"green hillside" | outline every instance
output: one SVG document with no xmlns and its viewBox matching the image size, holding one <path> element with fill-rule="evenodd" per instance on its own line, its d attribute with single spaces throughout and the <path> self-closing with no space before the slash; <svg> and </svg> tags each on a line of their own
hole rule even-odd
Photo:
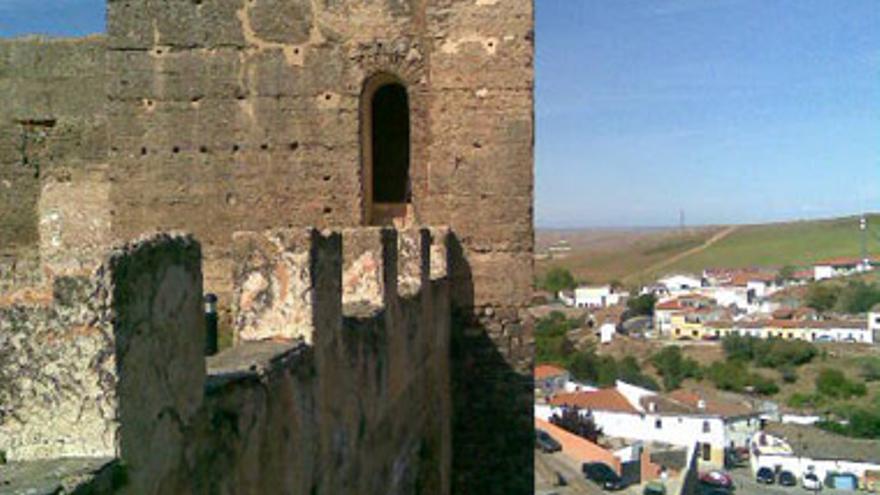
<svg viewBox="0 0 880 495">
<path fill-rule="evenodd" d="M 684 232 L 674 229 L 637 233 L 567 232 L 563 234 L 556 233 L 554 239 L 562 237 L 570 240 L 573 250 L 568 258 L 537 262 L 536 266 L 539 278 L 551 266 L 561 266 L 571 270 L 577 279 L 597 284 L 617 280 L 630 284 L 646 284 L 661 275 L 676 272 L 700 272 L 706 268 L 806 266 L 817 260 L 834 257 L 855 257 L 861 254 L 861 234 L 858 228 L 859 218 L 854 216 L 842 218 L 730 227 L 718 226 L 693 229 Z M 880 214 L 868 215 L 869 231 L 867 245 L 869 254 L 880 255 Z"/>
<path fill-rule="evenodd" d="M 858 216 L 836 219 L 742 226 L 723 239 L 701 251 L 680 260 L 664 268 L 663 272 L 685 271 L 696 272 L 708 267 L 781 266 L 785 265 L 804 266 L 818 260 L 833 257 L 855 257 L 861 254 L 861 236 Z M 870 254 L 880 255 L 880 214 L 868 215 L 869 231 L 867 245 Z"/>
</svg>

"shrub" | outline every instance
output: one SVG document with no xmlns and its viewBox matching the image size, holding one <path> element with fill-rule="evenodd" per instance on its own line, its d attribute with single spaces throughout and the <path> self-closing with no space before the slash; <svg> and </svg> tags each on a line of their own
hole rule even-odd
<svg viewBox="0 0 880 495">
<path fill-rule="evenodd" d="M 880 358 L 873 357 L 863 358 L 860 367 L 860 374 L 864 381 L 869 382 L 880 380 Z"/>
<path fill-rule="evenodd" d="M 595 423 L 591 416 L 582 414 L 578 408 L 569 408 L 567 407 L 562 409 L 561 413 L 554 414 L 550 419 L 550 423 L 597 444 L 602 431 Z"/>
<path fill-rule="evenodd" d="M 722 340 L 722 347 L 728 359 L 754 362 L 758 366 L 778 369 L 803 365 L 813 360 L 819 353 L 818 347 L 808 342 L 799 340 L 785 340 L 773 338 L 765 339 L 749 336 L 729 335 Z"/>
<path fill-rule="evenodd" d="M 789 384 L 794 383 L 798 380 L 798 375 L 795 369 L 788 366 L 786 366 L 779 369 L 780 375 L 783 382 Z"/>
<path fill-rule="evenodd" d="M 787 401 L 787 405 L 793 408 L 799 409 L 808 408 L 812 408 L 814 409 L 823 406 L 826 402 L 822 396 L 817 394 L 793 393 Z"/>
<path fill-rule="evenodd" d="M 760 395 L 773 395 L 779 392 L 779 387 L 771 378 L 749 371 L 747 363 L 740 360 L 728 360 L 724 361 L 716 361 L 709 366 L 706 375 L 718 389 L 739 392 L 745 392 L 751 390 Z"/>
<path fill-rule="evenodd" d="M 683 380 L 690 378 L 700 379 L 703 373 L 699 365 L 695 360 L 683 356 L 679 347 L 675 346 L 668 346 L 651 356 L 650 361 L 662 378 L 664 387 L 667 391 L 679 388 Z"/>
<path fill-rule="evenodd" d="M 806 297 L 806 305 L 820 312 L 824 312 L 829 310 L 834 307 L 837 302 L 838 294 L 839 290 L 826 284 L 812 284 L 809 288 Z"/>
<path fill-rule="evenodd" d="M 840 370 L 829 368 L 823 368 L 820 372 L 816 379 L 816 388 L 818 393 L 831 398 L 842 399 L 848 399 L 852 397 L 861 397 L 865 395 L 867 391 L 864 383 L 859 383 L 848 379 Z"/>
<path fill-rule="evenodd" d="M 573 289 L 576 285 L 575 279 L 569 270 L 561 267 L 554 267 L 549 269 L 540 285 L 541 287 L 555 295 L 560 291 Z"/>
<path fill-rule="evenodd" d="M 874 409 L 856 408 L 848 411 L 843 418 L 846 421 L 832 421 L 828 420 L 817 423 L 818 427 L 834 433 L 858 438 L 875 439 L 880 438 L 880 410 Z"/>
<path fill-rule="evenodd" d="M 653 315 L 656 298 L 653 294 L 644 294 L 627 300 L 628 315 L 629 317 L 642 316 L 649 316 Z"/>
</svg>

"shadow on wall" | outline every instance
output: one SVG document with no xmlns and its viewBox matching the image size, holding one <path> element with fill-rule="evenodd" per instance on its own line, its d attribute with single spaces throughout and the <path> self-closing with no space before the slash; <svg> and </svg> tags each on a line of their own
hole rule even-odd
<svg viewBox="0 0 880 495">
<path fill-rule="evenodd" d="M 482 494 L 531 494 L 534 490 L 533 382 L 531 374 L 521 374 L 510 365 L 492 339 L 492 332 L 474 315 L 474 297 L 473 278 L 461 245 L 453 234 L 449 242 L 454 310 L 451 328 L 451 377 L 453 397 L 453 425 L 452 494 L 457 495 Z"/>
</svg>

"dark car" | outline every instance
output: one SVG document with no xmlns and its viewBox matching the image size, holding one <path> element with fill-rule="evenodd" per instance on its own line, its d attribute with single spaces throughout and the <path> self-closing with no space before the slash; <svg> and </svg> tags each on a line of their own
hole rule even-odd
<svg viewBox="0 0 880 495">
<path fill-rule="evenodd" d="M 561 451 L 561 444 L 557 441 L 545 431 L 541 430 L 536 430 L 536 448 L 537 448 L 546 453 L 551 453 Z"/>
<path fill-rule="evenodd" d="M 667 495 L 667 491 L 665 485 L 661 483 L 656 481 L 652 481 L 647 483 L 643 490 L 643 495 Z"/>
<path fill-rule="evenodd" d="M 699 495 L 733 495 L 731 489 L 725 488 L 706 485 L 701 485 Z"/>
<path fill-rule="evenodd" d="M 788 487 L 797 485 L 797 479 L 795 475 L 790 471 L 781 471 L 778 476 L 778 483 L 779 485 Z"/>
<path fill-rule="evenodd" d="M 774 484 L 776 477 L 774 472 L 771 468 L 767 467 L 762 467 L 757 470 L 756 476 L 756 482 L 770 485 L 768 484 Z"/>
<path fill-rule="evenodd" d="M 610 467 L 606 464 L 599 462 L 593 463 L 583 463 L 582 470 L 586 478 L 594 482 L 600 486 L 605 490 L 614 491 L 623 489 L 624 485 L 620 476 Z"/>
</svg>

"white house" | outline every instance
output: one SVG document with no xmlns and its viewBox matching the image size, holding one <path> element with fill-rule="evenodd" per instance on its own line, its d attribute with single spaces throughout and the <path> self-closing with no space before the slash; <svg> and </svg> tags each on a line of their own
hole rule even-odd
<svg viewBox="0 0 880 495">
<path fill-rule="evenodd" d="M 619 304 L 630 295 L 626 292 L 622 291 L 616 291 L 609 285 L 601 286 L 582 286 L 575 289 L 573 305 L 577 307 L 588 308 L 602 308 Z"/>
<path fill-rule="evenodd" d="M 743 310 L 748 309 L 750 301 L 749 293 L 746 287 L 723 285 L 725 286 L 717 286 L 705 287 L 700 290 L 700 294 L 715 300 L 719 306 L 726 307 L 735 306 Z"/>
<path fill-rule="evenodd" d="M 855 439 L 833 434 L 812 426 L 789 423 L 768 423 L 763 430 L 754 434 L 750 443 L 751 447 L 750 463 L 754 473 L 761 467 L 790 471 L 800 479 L 805 473 L 815 473 L 821 481 L 830 473 L 848 473 L 856 476 L 864 484 L 867 472 L 880 472 L 880 450 L 876 440 Z"/>
<path fill-rule="evenodd" d="M 672 294 L 684 292 L 689 292 L 702 287 L 702 280 L 703 279 L 689 275 L 678 274 L 674 275 L 669 275 L 658 280 L 658 284 L 664 286 Z"/>
<path fill-rule="evenodd" d="M 840 257 L 816 262 L 813 267 L 814 274 L 813 275 L 814 280 L 822 280 L 841 276 L 845 276 L 863 272 L 873 270 L 878 260 L 875 258 L 869 258 L 863 259 L 856 257 Z"/>
<path fill-rule="evenodd" d="M 563 290 L 558 292 L 557 296 L 560 301 L 566 306 L 572 307 L 576 305 L 575 292 L 567 290 Z"/>
<path fill-rule="evenodd" d="M 607 322 L 602 324 L 599 330 L 600 338 L 600 343 L 604 344 L 612 342 L 613 339 L 616 332 L 616 327 L 613 323 Z"/>
<path fill-rule="evenodd" d="M 873 342 L 877 342 L 880 341 L 880 303 L 871 308 L 868 314 L 868 329 L 871 333 Z"/>
<path fill-rule="evenodd" d="M 760 428 L 759 412 L 746 403 L 723 400 L 716 397 L 705 397 L 692 392 L 678 391 L 663 395 L 648 391 L 634 392 L 632 386 L 624 384 L 620 388 L 602 389 L 592 392 L 568 394 L 559 394 L 551 398 L 550 405 L 542 409 L 536 409 L 536 414 L 550 416 L 558 409 L 566 407 L 578 407 L 584 415 L 589 413 L 605 435 L 635 440 L 660 442 L 687 447 L 698 445 L 701 463 L 715 467 L 723 466 L 725 449 L 746 446 L 749 438 Z"/>
<path fill-rule="evenodd" d="M 547 364 L 543 364 L 534 366 L 533 376 L 536 390 L 537 388 L 546 394 L 551 394 L 559 390 L 563 390 L 565 386 L 570 380 L 570 373 L 565 369 L 558 366 Z"/>
</svg>

